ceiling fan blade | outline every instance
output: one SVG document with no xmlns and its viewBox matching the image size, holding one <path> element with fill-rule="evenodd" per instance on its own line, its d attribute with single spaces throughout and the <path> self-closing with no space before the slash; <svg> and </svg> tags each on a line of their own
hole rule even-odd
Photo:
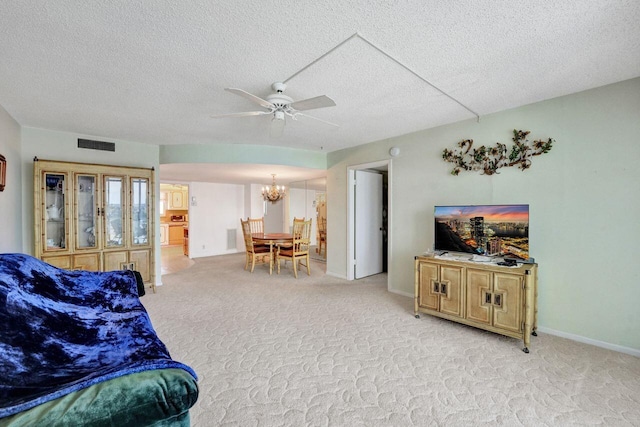
<svg viewBox="0 0 640 427">
<path fill-rule="evenodd" d="M 297 116 L 302 116 L 310 118 L 321 122 L 332 126 L 339 127 L 339 125 L 322 119 L 303 113 L 299 113 L 299 112 L 294 114 L 294 118 Z"/>
<path fill-rule="evenodd" d="M 281 137 L 283 133 L 285 125 L 285 120 L 283 119 L 273 119 L 271 123 L 270 132 L 270 137 L 275 138 Z"/>
<path fill-rule="evenodd" d="M 226 91 L 230 92 L 243 97 L 261 106 L 270 109 L 276 108 L 272 103 L 252 94 L 249 93 L 241 89 L 233 88 L 225 88 Z"/>
<path fill-rule="evenodd" d="M 210 117 L 215 118 L 224 118 L 243 117 L 254 116 L 270 114 L 272 113 L 268 111 L 253 111 L 251 112 L 244 112 L 234 113 L 219 115 L 213 115 Z"/>
<path fill-rule="evenodd" d="M 300 111 L 336 106 L 335 102 L 330 98 L 324 95 L 312 98 L 296 101 L 290 104 L 290 107 L 296 110 Z"/>
</svg>

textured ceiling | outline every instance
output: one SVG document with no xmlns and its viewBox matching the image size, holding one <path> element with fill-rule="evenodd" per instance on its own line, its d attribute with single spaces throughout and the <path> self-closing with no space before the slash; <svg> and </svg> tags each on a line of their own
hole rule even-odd
<svg viewBox="0 0 640 427">
<path fill-rule="evenodd" d="M 640 76 L 640 2 L 636 0 L 530 1 L 413 1 L 357 0 L 201 1 L 177 2 L 173 0 L 86 2 L 71 0 L 7 0 L 0 3 L 0 104 L 22 125 L 155 144 L 196 144 L 239 143 L 276 145 L 329 152 L 469 118 L 490 113 Z M 341 125 L 337 128 L 306 118 L 287 122 L 282 138 L 269 138 L 270 116 L 216 119 L 210 115 L 259 110 L 258 106 L 223 89 L 232 86 L 266 98 L 272 82 L 290 79 L 285 93 L 296 100 L 327 94 L 338 106 L 307 112 L 319 118 Z M 384 54 L 381 50 L 410 69 L 413 73 Z M 447 93 L 447 97 L 426 82 Z"/>
</svg>

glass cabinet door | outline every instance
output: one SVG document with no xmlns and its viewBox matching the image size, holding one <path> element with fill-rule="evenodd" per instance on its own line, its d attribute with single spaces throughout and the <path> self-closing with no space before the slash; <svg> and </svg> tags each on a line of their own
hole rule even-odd
<svg viewBox="0 0 640 427">
<path fill-rule="evenodd" d="M 98 247 L 97 236 L 98 236 L 97 221 L 97 201 L 96 197 L 97 189 L 97 175 L 92 175 L 76 174 L 74 183 L 76 200 L 75 204 L 76 206 L 75 230 L 76 238 L 76 249 L 94 249 Z"/>
<path fill-rule="evenodd" d="M 149 180 L 145 178 L 131 178 L 131 192 L 132 196 L 131 205 L 131 223 L 132 245 L 147 245 L 149 241 L 149 232 L 148 228 L 149 222 Z"/>
<path fill-rule="evenodd" d="M 105 247 L 124 247 L 124 242 L 123 238 L 124 234 L 124 182 L 123 177 L 111 176 L 104 177 L 104 199 L 103 203 L 104 227 L 104 243 Z"/>
<path fill-rule="evenodd" d="M 52 251 L 66 249 L 66 239 L 68 234 L 67 225 L 65 218 L 65 192 L 66 174 L 60 173 L 45 173 L 44 176 L 46 188 L 43 203 L 45 223 L 44 232 L 44 251 Z"/>
</svg>

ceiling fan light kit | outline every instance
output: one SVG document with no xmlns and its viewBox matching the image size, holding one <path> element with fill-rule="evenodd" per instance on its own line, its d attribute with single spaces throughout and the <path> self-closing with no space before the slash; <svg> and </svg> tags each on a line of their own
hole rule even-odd
<svg viewBox="0 0 640 427">
<path fill-rule="evenodd" d="M 285 120 L 287 116 L 296 121 L 298 116 L 305 116 L 333 126 L 337 125 L 307 114 L 300 112 L 303 111 L 329 107 L 337 105 L 332 99 L 324 95 L 297 101 L 286 95 L 282 92 L 286 89 L 286 84 L 279 82 L 275 82 L 270 86 L 274 92 L 270 94 L 264 99 L 238 88 L 226 88 L 225 90 L 245 98 L 268 110 L 243 112 L 210 116 L 216 118 L 247 117 L 261 115 L 272 115 L 272 127 L 270 133 L 271 137 L 276 137 L 281 136 L 284 129 Z"/>
</svg>

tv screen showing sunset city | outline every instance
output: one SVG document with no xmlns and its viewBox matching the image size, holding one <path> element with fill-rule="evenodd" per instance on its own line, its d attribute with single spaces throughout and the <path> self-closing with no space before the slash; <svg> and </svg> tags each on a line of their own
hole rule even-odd
<svg viewBox="0 0 640 427">
<path fill-rule="evenodd" d="M 473 206 L 435 206 L 435 250 L 469 253 L 487 256 L 498 256 L 511 257 L 525 260 L 529 259 L 529 205 L 477 205 Z"/>
</svg>

